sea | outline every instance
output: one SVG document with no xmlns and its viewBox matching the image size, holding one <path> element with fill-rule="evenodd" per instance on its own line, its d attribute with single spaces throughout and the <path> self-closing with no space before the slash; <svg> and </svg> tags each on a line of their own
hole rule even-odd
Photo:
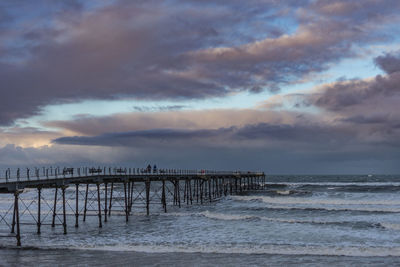
<svg viewBox="0 0 400 267">
<path fill-rule="evenodd" d="M 223 197 L 211 203 L 176 206 L 169 205 L 167 214 L 163 212 L 161 205 L 152 205 L 150 215 L 146 216 L 144 207 L 135 206 L 127 224 L 123 216 L 111 215 L 101 229 L 97 227 L 97 216 L 91 216 L 84 222 L 80 219 L 79 229 L 73 226 L 73 216 L 68 216 L 68 234 L 64 235 L 60 224 L 53 228 L 48 225 L 42 225 L 42 232 L 39 236 L 34 225 L 21 225 L 23 247 L 18 249 L 15 245 L 15 239 L 0 239 L 0 266 L 7 266 L 400 266 L 400 175 L 267 175 L 265 190 L 255 190 L 236 195 Z M 4 195 L 0 195 L 3 209 L 8 201 Z M 29 221 L 30 215 L 27 211 L 23 216 Z M 20 209 L 30 204 L 25 200 Z M 35 192 L 27 192 L 28 196 L 34 197 Z"/>
</svg>

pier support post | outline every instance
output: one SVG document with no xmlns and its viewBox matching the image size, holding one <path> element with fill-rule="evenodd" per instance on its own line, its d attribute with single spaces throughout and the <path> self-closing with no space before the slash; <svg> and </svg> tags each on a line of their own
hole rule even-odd
<svg viewBox="0 0 400 267">
<path fill-rule="evenodd" d="M 147 216 L 149 215 L 149 211 L 150 197 L 150 180 L 148 180 L 145 182 L 146 190 L 146 212 Z"/>
<path fill-rule="evenodd" d="M 174 205 L 178 205 L 178 192 L 177 181 L 173 180 L 175 181 L 172 181 L 172 182 L 174 186 Z"/>
<path fill-rule="evenodd" d="M 129 208 L 129 212 L 133 211 L 132 210 L 133 202 L 133 193 L 134 183 L 132 180 L 130 190 L 131 191 L 130 196 Z"/>
<path fill-rule="evenodd" d="M 203 185 L 204 181 L 200 181 L 200 203 L 203 204 Z"/>
<path fill-rule="evenodd" d="M 55 219 L 57 212 L 56 214 L 57 206 L 57 198 L 58 188 L 56 187 L 55 186 L 54 202 L 53 208 L 52 223 L 51 227 L 53 227 L 54 229 L 55 225 Z"/>
<path fill-rule="evenodd" d="M 218 182 L 218 178 L 216 178 L 218 177 L 214 178 L 215 182 L 215 196 L 216 198 L 219 197 Z"/>
<path fill-rule="evenodd" d="M 11 231 L 12 234 L 15 233 L 16 217 L 15 201 L 14 199 L 13 217 Z"/>
<path fill-rule="evenodd" d="M 100 185 L 99 183 L 95 184 L 97 185 L 97 194 L 98 210 L 98 214 L 99 224 L 99 228 L 102 228 L 102 222 L 101 205 L 100 189 Z"/>
<path fill-rule="evenodd" d="M 177 188 L 177 192 L 178 202 L 179 208 L 181 208 L 181 204 L 180 191 L 180 184 L 178 179 L 176 182 Z"/>
<path fill-rule="evenodd" d="M 211 203 L 212 202 L 212 198 L 211 185 L 211 179 L 208 179 L 208 189 L 209 187 L 208 192 L 209 202 Z"/>
<path fill-rule="evenodd" d="M 190 200 L 190 204 L 192 205 L 193 198 L 192 197 L 192 192 L 191 179 L 189 179 L 188 184 L 189 182 L 188 186 L 189 184 L 189 188 Z"/>
<path fill-rule="evenodd" d="M 62 192 L 63 208 L 63 222 L 64 234 L 67 234 L 67 230 L 66 217 L 66 208 L 65 195 L 65 191 L 66 187 L 64 185 L 62 188 Z"/>
<path fill-rule="evenodd" d="M 108 190 L 107 185 L 109 184 L 105 183 L 105 196 L 104 211 L 104 222 L 107 222 L 107 192 L 108 194 L 107 190 L 108 192 L 107 188 Z"/>
<path fill-rule="evenodd" d="M 114 184 L 112 181 L 111 186 L 111 190 L 110 195 L 109 206 L 108 213 L 109 217 L 111 214 L 112 202 L 113 194 L 113 190 Z"/>
<path fill-rule="evenodd" d="M 40 234 L 41 232 L 41 189 L 39 186 L 38 191 L 38 209 L 37 226 L 37 234 Z"/>
<path fill-rule="evenodd" d="M 195 184 L 196 190 L 195 194 L 196 192 L 196 202 L 199 203 L 199 179 L 196 179 Z"/>
<path fill-rule="evenodd" d="M 165 188 L 165 180 L 162 180 L 162 203 L 164 210 L 165 214 L 167 211 L 166 197 Z"/>
<path fill-rule="evenodd" d="M 125 210 L 126 222 L 128 222 L 129 216 L 128 211 L 128 207 L 127 192 L 127 183 L 125 182 L 123 183 L 124 187 L 124 202 L 125 208 L 124 206 Z"/>
<path fill-rule="evenodd" d="M 21 240 L 20 229 L 19 212 L 19 193 L 17 190 L 14 194 L 15 197 L 14 208 L 16 220 L 16 225 L 17 231 L 16 236 L 17 242 L 17 246 L 21 246 Z"/>
<path fill-rule="evenodd" d="M 127 186 L 128 186 L 127 193 L 128 197 L 127 204 L 128 214 L 130 214 L 131 208 L 130 209 L 131 197 L 131 183 L 132 182 L 128 181 Z"/>
<path fill-rule="evenodd" d="M 86 221 L 87 205 L 88 196 L 89 184 L 86 184 L 85 198 L 84 205 L 84 210 L 83 219 L 84 223 Z"/>
<path fill-rule="evenodd" d="M 76 194 L 75 197 L 75 228 L 78 228 L 79 226 L 78 220 L 79 216 L 79 184 L 74 185 L 76 186 L 75 193 Z"/>
<path fill-rule="evenodd" d="M 238 178 L 235 178 L 235 194 L 239 193 L 238 192 Z"/>
<path fill-rule="evenodd" d="M 185 198 L 186 204 L 189 205 L 190 198 L 189 191 L 189 180 L 186 180 L 185 183 L 185 194 L 186 192 Z"/>
<path fill-rule="evenodd" d="M 188 188 L 187 190 L 188 185 L 187 180 L 185 180 L 184 191 L 184 202 L 188 201 L 187 200 L 187 196 Z"/>
</svg>

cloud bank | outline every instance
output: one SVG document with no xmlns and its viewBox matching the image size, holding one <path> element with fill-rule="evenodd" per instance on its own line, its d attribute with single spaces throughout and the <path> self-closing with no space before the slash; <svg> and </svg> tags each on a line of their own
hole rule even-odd
<svg viewBox="0 0 400 267">
<path fill-rule="evenodd" d="M 39 113 L 43 107 L 49 104 L 77 102 L 87 99 L 118 99 L 130 97 L 155 100 L 168 99 L 178 100 L 189 99 L 203 99 L 243 91 L 257 93 L 266 90 L 277 93 L 282 85 L 298 81 L 313 73 L 324 70 L 333 63 L 356 54 L 353 47 L 374 43 L 379 43 L 391 37 L 392 32 L 385 33 L 382 28 L 396 23 L 399 1 L 383 1 L 371 0 L 363 1 L 362 5 L 345 1 L 231 1 L 227 2 L 174 0 L 167 2 L 160 1 L 134 2 L 129 3 L 117 1 L 107 4 L 100 2 L 90 5 L 77 1 L 72 4 L 48 3 L 41 8 L 34 8 L 32 3 L 22 1 L 20 5 L 5 2 L 1 8 L 4 14 L 0 34 L 0 83 L 2 87 L 2 96 L 0 100 L 0 125 L 9 125 L 19 118 L 25 118 Z M 35 10 L 28 17 L 21 6 Z M 382 62 L 376 60 L 390 69 L 394 63 Z"/>
</svg>

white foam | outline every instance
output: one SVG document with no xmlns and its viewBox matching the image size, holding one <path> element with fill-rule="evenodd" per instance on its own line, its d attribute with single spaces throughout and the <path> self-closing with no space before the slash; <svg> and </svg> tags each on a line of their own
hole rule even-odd
<svg viewBox="0 0 400 267">
<path fill-rule="evenodd" d="M 282 195 L 288 195 L 292 192 L 289 190 L 277 190 L 276 193 Z"/>
<path fill-rule="evenodd" d="M 194 213 L 179 213 L 161 214 L 159 215 L 172 216 L 201 216 L 212 219 L 217 220 L 225 220 L 229 221 L 242 220 L 256 219 L 266 221 L 272 222 L 289 223 L 295 224 L 297 223 L 302 224 L 300 223 L 319 224 L 337 224 L 352 223 L 356 223 L 360 221 L 346 221 L 340 220 L 342 221 L 328 220 L 311 220 L 295 219 L 291 219 L 271 217 L 260 216 L 254 215 L 246 215 L 230 214 L 218 213 L 207 211 L 202 212 Z M 399 229 L 400 231 L 400 224 Z"/>
<path fill-rule="evenodd" d="M 374 187 L 391 186 L 400 186 L 400 182 L 298 182 L 294 183 L 276 182 L 266 182 L 264 185 L 268 186 L 279 185 L 294 186 L 292 187 L 303 186 L 354 186 L 361 186 L 359 187 L 366 186 Z"/>
<path fill-rule="evenodd" d="M 221 213 L 214 213 L 208 211 L 204 211 L 197 214 L 208 218 L 222 220 L 243 220 L 255 218 L 259 218 L 258 216 L 246 215 L 225 214 Z"/>
<path fill-rule="evenodd" d="M 400 247 L 337 247 L 331 246 L 327 247 L 321 246 L 305 246 L 283 245 L 254 245 L 250 246 L 232 245 L 220 245 L 216 246 L 207 244 L 203 245 L 173 244 L 169 245 L 126 245 L 122 246 L 118 245 L 114 246 L 101 246 L 95 247 L 91 246 L 81 247 L 76 247 L 76 249 L 110 251 L 131 251 L 149 253 L 212 253 L 235 254 L 271 254 L 294 255 L 317 255 L 340 256 L 357 256 L 361 257 L 382 256 L 400 256 Z"/>
<path fill-rule="evenodd" d="M 321 205 L 400 205 L 400 200 L 365 200 L 343 199 L 332 198 L 330 199 L 308 198 L 294 197 L 280 197 L 258 196 L 231 196 L 232 199 L 237 200 L 246 201 L 259 200 L 265 203 L 270 204 L 304 204 L 313 205 L 317 204 Z"/>
<path fill-rule="evenodd" d="M 400 232 L 400 224 L 392 223 L 380 223 L 381 226 L 387 229 L 392 230 L 399 230 Z"/>
<path fill-rule="evenodd" d="M 378 208 L 358 207 L 323 207 L 319 206 L 313 207 L 304 207 L 296 206 L 298 207 L 290 206 L 269 205 L 267 205 L 266 208 L 277 209 L 282 209 L 291 210 L 296 209 L 303 210 L 316 209 L 332 211 L 355 211 L 376 212 L 383 212 L 396 213 L 400 213 L 400 209 L 398 208 L 382 208 L 376 209 Z"/>
</svg>

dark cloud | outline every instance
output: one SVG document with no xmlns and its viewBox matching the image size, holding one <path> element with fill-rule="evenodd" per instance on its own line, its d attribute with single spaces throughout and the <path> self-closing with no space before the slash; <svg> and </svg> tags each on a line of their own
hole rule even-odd
<svg viewBox="0 0 400 267">
<path fill-rule="evenodd" d="M 339 112 L 353 108 L 359 107 L 360 108 L 364 108 L 366 112 L 370 109 L 375 109 L 378 100 L 384 109 L 391 109 L 394 107 L 387 104 L 400 97 L 400 72 L 395 72 L 384 77 L 380 75 L 371 80 L 353 80 L 336 82 L 330 85 L 323 86 L 318 93 L 306 96 L 307 100 L 314 105 L 325 109 Z"/>
<path fill-rule="evenodd" d="M 157 100 L 166 99 L 182 100 L 192 98 L 208 98 L 246 90 L 258 93 L 261 87 L 276 93 L 281 85 L 298 80 L 311 73 L 324 70 L 333 62 L 353 55 L 352 45 L 363 45 L 384 40 L 378 26 L 390 23 L 384 19 L 398 13 L 396 2 L 390 1 L 390 5 L 384 2 L 366 1 L 361 8 L 328 8 L 319 2 L 311 1 L 233 1 L 221 3 L 213 1 L 189 1 L 184 4 L 177 0 L 169 2 L 147 1 L 86 4 L 78 1 L 47 5 L 36 5 L 31 2 L 10 2 L 14 24 L 0 33 L 0 80 L 2 95 L 0 102 L 0 125 L 11 124 L 15 119 L 27 117 L 40 113 L 42 107 L 49 104 L 81 101 L 87 99 L 116 99 L 128 97 Z M 275 34 L 278 22 L 286 19 L 299 23 L 297 30 L 289 35 Z M 344 1 L 329 1 L 333 5 L 344 5 Z M 0 7 L 8 12 L 10 7 L 4 5 Z"/>
<path fill-rule="evenodd" d="M 400 138 L 399 124 L 400 112 L 398 107 L 400 100 L 400 71 L 388 71 L 387 75 L 378 75 L 372 78 L 347 80 L 343 78 L 335 82 L 317 87 L 310 93 L 294 94 L 281 97 L 277 103 L 266 103 L 267 107 L 277 107 L 284 109 L 285 105 L 298 108 L 318 108 L 320 120 L 316 126 L 304 121 L 299 121 L 297 116 L 295 123 L 300 124 L 301 128 L 297 129 L 293 139 L 298 141 L 303 136 L 312 136 L 310 143 L 321 143 L 323 139 L 330 140 L 334 139 L 338 146 L 348 145 L 347 139 L 362 146 L 369 144 L 398 147 Z M 384 69 L 390 69 L 394 70 L 397 62 L 395 54 L 388 54 L 374 59 Z M 271 129 L 272 132 L 277 131 L 278 135 L 285 136 L 294 133 L 286 126 L 281 125 Z"/>
<path fill-rule="evenodd" d="M 150 163 L 155 164 L 161 168 L 177 168 L 231 170 L 261 170 L 269 174 L 275 173 L 286 174 L 360 174 L 373 173 L 394 174 L 400 171 L 398 162 L 399 150 L 384 151 L 376 149 L 352 151 L 307 152 L 291 149 L 256 147 L 182 147 L 176 146 L 168 149 L 153 147 L 133 147 L 116 149 L 112 147 L 93 147 L 89 150 L 83 146 L 70 146 L 54 145 L 50 147 L 34 148 L 24 148 L 13 145 L 8 145 L 0 148 L 0 169 L 14 165 L 19 167 L 34 166 L 72 166 L 111 166 L 118 166 L 143 167 Z"/>
<path fill-rule="evenodd" d="M 387 122 L 389 118 L 388 118 L 387 114 L 386 116 L 374 116 L 368 117 L 361 115 L 356 115 L 358 116 L 353 116 L 342 119 L 342 121 L 351 123 L 360 124 L 378 124 Z"/>
<path fill-rule="evenodd" d="M 388 74 L 391 74 L 400 71 L 400 52 L 396 52 L 398 53 L 391 54 L 391 53 L 375 58 L 375 64 L 377 65 Z"/>
<path fill-rule="evenodd" d="M 358 173 L 362 172 L 379 173 L 393 173 L 398 170 L 397 157 L 400 144 L 398 140 L 369 141 L 359 137 L 361 129 L 350 126 L 345 127 L 336 125 L 301 124 L 293 125 L 261 123 L 247 126 L 215 129 L 189 130 L 165 129 L 155 129 L 148 131 L 140 131 L 104 134 L 97 136 L 82 136 L 58 138 L 54 140 L 54 146 L 67 145 L 77 149 L 89 151 L 85 146 L 108 147 L 124 151 L 125 155 L 121 160 L 130 159 L 137 163 L 142 164 L 148 158 L 160 165 L 174 166 L 178 167 L 183 165 L 198 168 L 202 166 L 210 168 L 227 169 L 245 168 L 266 170 L 270 173 Z M 126 150 L 132 151 L 130 157 Z"/>
<path fill-rule="evenodd" d="M 325 146 L 329 146 L 338 144 L 343 145 L 353 139 L 354 132 L 347 129 L 336 128 L 326 125 L 293 125 L 260 123 L 241 127 L 236 127 L 213 129 L 185 130 L 175 129 L 155 129 L 142 131 L 122 132 L 108 133 L 95 136 L 84 136 L 62 137 L 52 141 L 56 144 L 81 145 L 108 146 L 153 146 L 157 145 L 166 146 L 185 146 L 189 147 L 193 145 L 225 146 L 249 145 L 256 143 L 266 146 L 275 146 L 274 142 L 285 143 L 284 146 L 296 144 L 307 144 L 311 147 Z"/>
<path fill-rule="evenodd" d="M 252 87 L 249 91 L 250 93 L 257 94 L 262 92 L 263 90 L 263 88 L 259 86 L 256 86 Z"/>
<path fill-rule="evenodd" d="M 190 141 L 221 136 L 232 133 L 235 128 L 223 128 L 215 130 L 204 129 L 198 130 L 163 129 L 156 129 L 139 131 L 125 132 L 108 133 L 97 136 L 85 136 L 63 137 L 53 140 L 53 143 L 59 144 L 78 145 L 112 146 L 143 145 L 147 145 L 145 141 L 153 141 L 168 145 L 179 143 L 186 145 L 188 140 Z M 168 143 L 172 141 L 175 143 Z"/>
</svg>

